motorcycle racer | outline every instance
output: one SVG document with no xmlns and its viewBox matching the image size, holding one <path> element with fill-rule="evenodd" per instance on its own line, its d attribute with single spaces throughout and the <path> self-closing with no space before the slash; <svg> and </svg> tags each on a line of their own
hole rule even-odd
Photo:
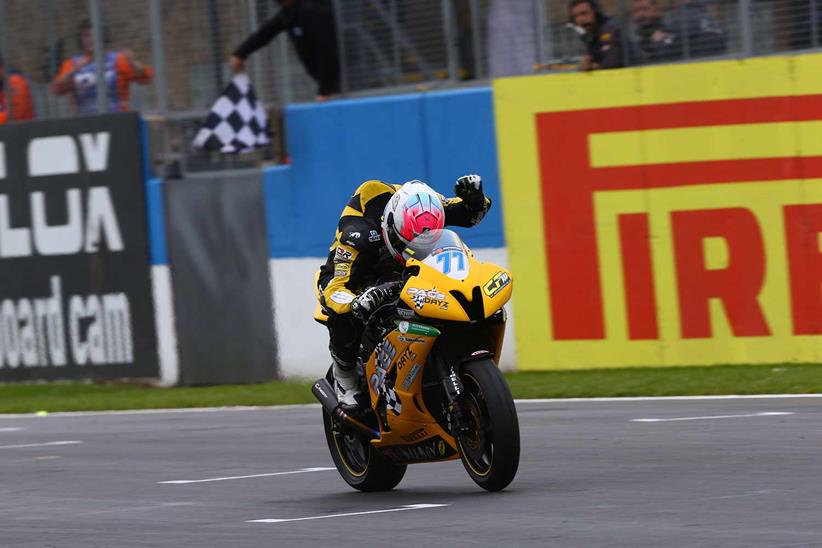
<svg viewBox="0 0 822 548">
<path fill-rule="evenodd" d="M 320 304 L 327 315 L 335 389 L 340 402 L 346 407 L 357 407 L 356 397 L 359 392 L 357 372 L 357 355 L 365 322 L 373 311 L 396 296 L 396 284 L 380 283 L 380 279 L 400 271 L 404 263 L 402 252 L 411 240 L 421 234 L 441 229 L 446 225 L 471 227 L 480 222 L 493 203 L 483 193 L 481 176 L 473 174 L 457 178 L 454 198 L 445 198 L 421 181 L 413 180 L 398 186 L 375 180 L 369 180 L 360 185 L 343 210 L 327 260 L 321 267 L 318 282 Z"/>
</svg>

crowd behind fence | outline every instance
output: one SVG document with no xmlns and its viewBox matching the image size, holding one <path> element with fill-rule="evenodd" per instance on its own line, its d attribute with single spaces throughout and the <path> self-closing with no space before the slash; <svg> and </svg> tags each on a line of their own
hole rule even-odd
<svg viewBox="0 0 822 548">
<path fill-rule="evenodd" d="M 0 51 L 3 69 L 2 112 L 12 120 L 22 80 L 29 84 L 31 116 L 39 119 L 126 108 L 139 110 L 151 120 L 157 158 L 184 157 L 193 170 L 197 161 L 187 148 L 193 131 L 232 74 L 227 60 L 244 39 L 283 7 L 274 0 L 0 0 Z M 568 0 L 293 0 L 321 4 L 333 11 L 342 97 L 457 86 L 501 76 L 578 70 L 588 51 L 584 29 L 573 20 Z M 602 0 L 599 7 L 619 32 L 620 66 L 760 55 L 818 48 L 822 39 L 822 0 Z M 273 43 L 250 56 L 246 66 L 259 97 L 274 113 L 287 103 L 314 100 L 318 84 L 307 75 L 287 33 L 281 33 Z M 107 90 L 105 82 L 115 77 L 105 71 L 111 65 L 129 67 L 129 77 L 117 82 L 118 93 Z M 78 85 L 88 86 L 82 99 L 75 89 Z M 210 158 L 202 158 L 205 168 L 214 165 Z M 292 38 L 301 31 L 291 27 Z"/>
</svg>

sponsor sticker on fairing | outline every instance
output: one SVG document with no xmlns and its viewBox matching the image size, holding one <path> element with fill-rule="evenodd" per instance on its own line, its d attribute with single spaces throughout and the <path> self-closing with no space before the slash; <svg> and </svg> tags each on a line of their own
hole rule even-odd
<svg viewBox="0 0 822 548">
<path fill-rule="evenodd" d="M 484 292 L 490 299 L 495 296 L 505 287 L 510 284 L 511 280 L 509 275 L 505 271 L 500 271 L 482 287 Z"/>
<path fill-rule="evenodd" d="M 418 315 L 412 310 L 402 308 L 398 308 L 397 310 L 397 314 L 402 317 L 406 319 L 415 319 Z"/>
<path fill-rule="evenodd" d="M 401 334 L 418 335 L 429 337 L 436 337 L 440 335 L 440 331 L 436 328 L 415 322 L 401 321 L 396 321 L 396 324 Z"/>
<path fill-rule="evenodd" d="M 445 295 L 436 290 L 436 288 L 430 289 L 421 289 L 412 287 L 407 290 L 408 296 L 409 294 L 417 309 L 421 309 L 426 305 L 431 305 L 439 307 L 442 310 L 448 310 L 448 303 L 445 299 Z"/>
<path fill-rule="evenodd" d="M 369 383 L 376 394 L 379 391 L 383 384 L 391 363 L 397 352 L 396 348 L 388 340 L 384 340 L 376 349 L 376 371 L 369 377 Z"/>
<path fill-rule="evenodd" d="M 389 459 L 395 462 L 422 462 L 436 460 L 440 460 L 454 456 L 457 452 L 440 437 L 436 437 L 411 445 L 402 445 L 387 447 L 383 450 L 383 454 Z"/>
<path fill-rule="evenodd" d="M 428 435 L 427 431 L 424 427 L 418 429 L 414 431 L 409 434 L 401 436 L 404 441 L 409 442 L 416 442 L 423 439 Z"/>
<path fill-rule="evenodd" d="M 397 369 L 402 370 L 410 361 L 416 360 L 417 356 L 411 349 L 409 346 L 403 353 L 396 361 Z"/>
<path fill-rule="evenodd" d="M 408 391 L 411 387 L 414 381 L 423 367 L 419 364 L 415 363 L 411 368 L 401 386 L 404 391 Z"/>
</svg>

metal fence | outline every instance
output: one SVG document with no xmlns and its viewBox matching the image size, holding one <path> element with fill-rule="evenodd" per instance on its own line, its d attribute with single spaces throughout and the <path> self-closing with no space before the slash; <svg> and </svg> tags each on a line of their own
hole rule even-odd
<svg viewBox="0 0 822 548">
<path fill-rule="evenodd" d="M 248 35 L 282 8 L 274 0 L 0 0 L 0 50 L 5 70 L 2 109 L 13 119 L 14 76 L 25 76 L 30 86 L 35 117 L 45 118 L 126 107 L 142 111 L 152 122 L 153 145 L 161 162 L 179 156 L 196 163 L 187 146 L 199 120 L 231 76 L 227 61 L 232 52 Z M 568 0 L 294 0 L 298 3 L 321 5 L 332 11 L 339 54 L 342 95 L 359 95 L 462 85 L 498 76 L 576 70 L 586 47 L 570 17 Z M 624 66 L 755 55 L 816 48 L 822 45 L 822 0 L 601 0 L 602 12 L 615 19 Z M 274 111 L 289 102 L 314 100 L 318 86 L 306 73 L 286 32 L 269 45 L 250 57 L 247 67 L 259 97 Z M 122 62 L 123 57 L 136 74 L 114 94 L 106 87 L 108 62 Z M 82 74 L 71 73 L 73 66 L 86 67 Z M 277 147 L 267 158 L 274 159 L 283 151 Z M 204 156 L 205 166 L 212 166 L 214 158 Z"/>
</svg>

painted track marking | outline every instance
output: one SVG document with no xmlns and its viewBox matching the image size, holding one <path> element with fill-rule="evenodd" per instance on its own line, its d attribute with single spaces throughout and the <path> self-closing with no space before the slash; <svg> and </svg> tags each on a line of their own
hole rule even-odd
<svg viewBox="0 0 822 548">
<path fill-rule="evenodd" d="M 247 523 L 279 523 L 301 521 L 345 517 L 374 514 L 412 510 L 417 510 L 450 506 L 450 504 L 414 504 L 410 505 L 405 505 L 399 508 L 377 510 L 336 514 L 298 518 L 282 519 L 266 519 L 248 520 Z"/>
<path fill-rule="evenodd" d="M 56 446 L 73 445 L 82 444 L 82 441 L 56 441 L 54 442 L 37 443 L 29 444 L 7 445 L 0 445 L 0 449 L 7 449 L 26 448 L 41 447 Z"/>
<path fill-rule="evenodd" d="M 795 491 L 791 489 L 765 489 L 767 490 L 751 491 L 745 492 L 740 494 L 709 497 L 709 500 L 716 500 L 727 499 L 742 498 L 747 497 L 768 495 L 777 494 L 783 494 L 794 493 Z"/>
<path fill-rule="evenodd" d="M 275 476 L 301 474 L 305 473 L 325 471 L 335 470 L 335 468 L 327 467 L 316 467 L 312 468 L 308 468 L 292 471 L 236 476 L 212 478 L 193 480 L 175 480 L 156 482 L 159 484 L 183 484 L 200 483 L 222 481 L 243 479 Z"/>
<path fill-rule="evenodd" d="M 41 417 L 33 413 L 0 413 L 0 420 L 15 420 L 31 418 L 51 418 L 95 416 L 115 416 L 168 414 L 187 413 L 212 413 L 254 411 L 287 411 L 297 409 L 320 409 L 321 405 L 317 402 L 308 404 L 298 404 L 266 406 L 234 406 L 191 408 L 103 411 L 77 411 L 55 412 L 49 413 L 47 417 Z M 514 400 L 517 405 L 556 403 L 560 404 L 573 403 L 652 402 L 681 401 L 743 400 L 754 399 L 822 399 L 822 394 L 758 394 L 756 395 L 723 395 L 677 396 L 626 397 L 557 398 L 521 399 Z"/>
<path fill-rule="evenodd" d="M 23 427 L 0 427 L 0 433 L 13 432 L 17 432 L 25 430 L 25 428 Z"/>
<path fill-rule="evenodd" d="M 665 422 L 682 421 L 705 420 L 737 418 L 750 417 L 775 416 L 794 415 L 794 412 L 760 412 L 762 413 L 745 414 L 692 417 L 666 418 L 647 418 L 631 419 L 631 422 Z"/>
</svg>

